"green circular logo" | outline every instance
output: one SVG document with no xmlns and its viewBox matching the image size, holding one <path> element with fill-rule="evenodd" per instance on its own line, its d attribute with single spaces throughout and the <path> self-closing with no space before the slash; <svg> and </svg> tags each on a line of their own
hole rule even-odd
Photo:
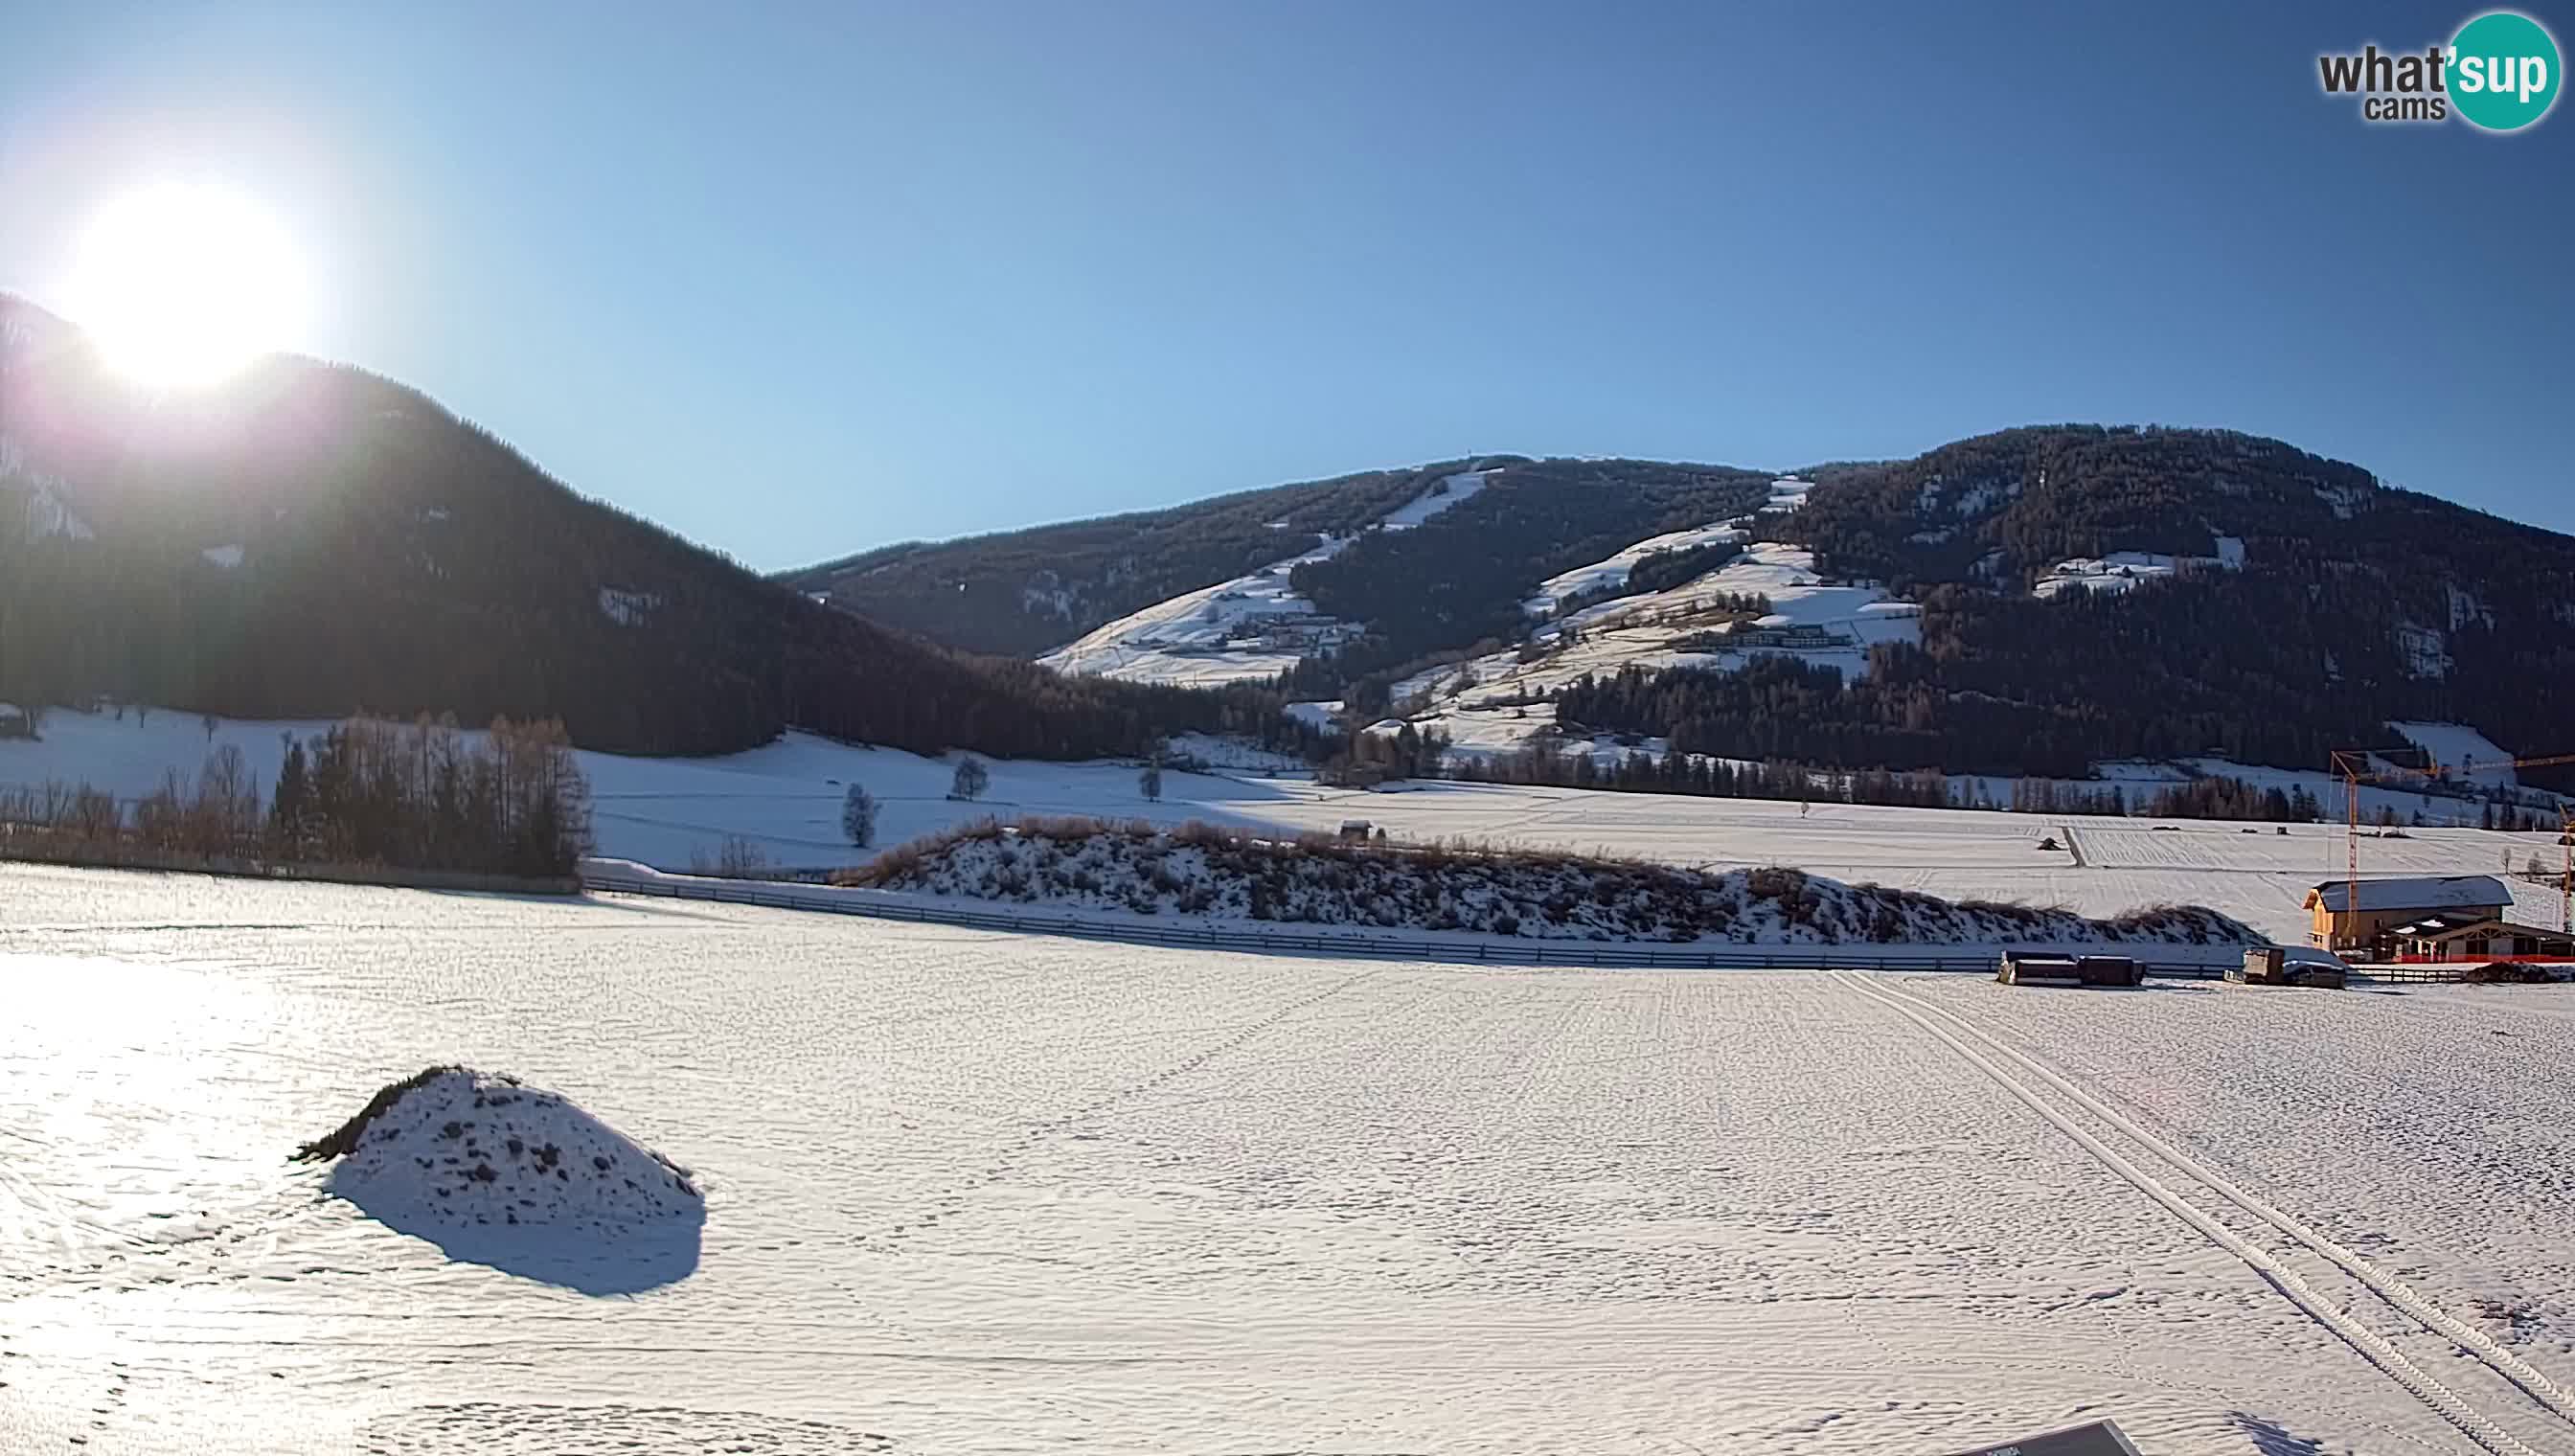
<svg viewBox="0 0 2575 1456">
<path fill-rule="evenodd" d="M 2531 126 L 2550 110 L 2561 87 L 2560 51 L 2548 31 L 2533 19 L 2515 12 L 2497 11 L 2477 16 L 2461 28 L 2452 41 L 2446 82 L 2451 102 L 2465 121 L 2488 131 L 2509 132 Z"/>
</svg>

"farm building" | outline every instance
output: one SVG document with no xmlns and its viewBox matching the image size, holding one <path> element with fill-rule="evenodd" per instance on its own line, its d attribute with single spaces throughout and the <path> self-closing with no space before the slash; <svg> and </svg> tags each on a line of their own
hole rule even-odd
<svg viewBox="0 0 2575 1456">
<path fill-rule="evenodd" d="M 2224 980 L 2237 984 L 2343 988 L 2349 968 L 2337 955 L 2307 947 L 2261 946 L 2245 950 L 2240 964 L 2226 967 Z"/>
<path fill-rule="evenodd" d="M 1820 624 L 1792 622 L 1782 616 L 1764 617 L 1749 627 L 1737 627 L 1726 636 L 1725 647 L 1743 651 L 1769 649 L 1789 651 L 1816 651 L 1846 648 L 1854 645 L 1854 639 Z"/>
<path fill-rule="evenodd" d="M 31 738 L 35 736 L 34 721 L 32 715 L 13 704 L 0 703 L 0 738 Z"/>
<path fill-rule="evenodd" d="M 2531 956 L 2575 958 L 2575 937 L 2565 932 L 2517 924 L 2496 917 L 2444 911 L 2397 927 L 2391 933 L 2396 955 L 2437 960 L 2476 959 Z"/>
<path fill-rule="evenodd" d="M 2463 916 L 2467 920 L 2500 919 L 2512 902 L 2511 891 L 2494 875 L 2362 879 L 2357 882 L 2358 904 L 2351 904 L 2352 883 L 2338 879 L 2315 884 L 2302 901 L 2311 916 L 2311 945 L 2334 951 L 2354 950 L 2381 954 L 2392 953 L 2393 931 L 2436 914 Z"/>
<path fill-rule="evenodd" d="M 2132 958 L 2119 955 L 2087 954 L 2080 957 L 2006 950 L 2001 957 L 1995 979 L 2005 984 L 2067 986 L 2134 986 L 2142 983 L 2142 967 Z"/>
</svg>

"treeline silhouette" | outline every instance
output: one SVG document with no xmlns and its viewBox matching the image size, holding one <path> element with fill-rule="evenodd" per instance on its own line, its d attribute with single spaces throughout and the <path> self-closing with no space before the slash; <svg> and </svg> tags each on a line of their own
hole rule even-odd
<svg viewBox="0 0 2575 1456">
<path fill-rule="evenodd" d="M 2158 788 L 2142 807 L 2149 816 L 2307 822 L 2321 819 L 2325 814 L 2317 796 L 2302 786 L 2287 791 L 2276 786 L 2262 787 L 2233 776 L 2211 776 Z"/>
<path fill-rule="evenodd" d="M 590 842 L 590 792 L 561 724 L 495 722 L 482 735 L 463 735 L 451 722 L 402 724 L 359 718 L 298 740 L 289 733 L 272 796 L 266 798 L 241 749 L 231 743 L 214 748 L 193 779 L 173 768 L 161 784 L 128 805 L 91 784 L 18 786 L 0 793 L 0 819 L 36 843 L 96 848 L 124 845 L 222 860 L 386 866 L 551 877 L 570 875 Z"/>
<path fill-rule="evenodd" d="M 495 438 L 409 390 L 358 370 L 275 358 L 186 410 L 167 409 L 73 351 L 0 373 L 0 424 L 14 467 L 0 482 L 0 696 L 22 703 L 84 703 L 99 695 L 243 718 L 316 719 L 364 712 L 560 720 L 580 746 L 632 753 L 717 753 L 758 745 L 790 727 L 929 753 L 956 746 L 1009 756 L 1074 757 L 1143 752 L 1167 732 L 1236 730 L 1292 743 L 1299 730 L 1277 723 L 1276 696 L 1253 689 L 1222 695 L 1061 678 L 1025 663 L 964 655 L 837 611 L 555 482 Z M 80 531 L 46 530 L 61 506 L 77 514 Z"/>
<path fill-rule="evenodd" d="M 1798 762 L 1734 762 L 1675 751 L 1659 754 L 1633 748 L 1623 749 L 1604 763 L 1582 745 L 1560 745 L 1543 740 L 1523 750 L 1469 757 L 1452 765 L 1448 776 L 1466 781 L 1594 788 L 1613 791 L 1667 793 L 1712 797 L 1834 801 L 1897 806 L 1948 807 L 1954 804 L 1949 780 L 1940 773 L 1898 773 L 1874 769 L 1852 772 Z"/>
</svg>

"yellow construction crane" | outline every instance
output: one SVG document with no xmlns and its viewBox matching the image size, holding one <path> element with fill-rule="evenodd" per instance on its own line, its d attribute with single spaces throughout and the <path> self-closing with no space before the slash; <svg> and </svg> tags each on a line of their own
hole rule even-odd
<svg viewBox="0 0 2575 1456">
<path fill-rule="evenodd" d="M 2359 908 L 2358 882 L 2359 790 L 2362 783 L 2404 779 L 2439 780 L 2446 767 L 2427 754 L 2427 764 L 2419 768 L 2386 761 L 2383 750 L 2349 749 L 2331 751 L 2332 770 L 2342 779 L 2346 804 L 2346 912 L 2356 920 Z M 2561 797 L 2561 929 L 2575 934 L 2575 805 Z M 2471 759 L 2455 767 L 2462 773 L 2575 764 L 2575 752 L 2485 761 Z"/>
</svg>

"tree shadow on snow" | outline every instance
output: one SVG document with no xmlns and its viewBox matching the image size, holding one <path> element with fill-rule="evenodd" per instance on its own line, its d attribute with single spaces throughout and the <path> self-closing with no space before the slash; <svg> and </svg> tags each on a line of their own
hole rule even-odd
<svg viewBox="0 0 2575 1456">
<path fill-rule="evenodd" d="M 451 1260 L 485 1265 L 505 1273 L 595 1296 L 633 1295 L 675 1283 L 692 1275 L 699 1266 L 704 1222 L 703 1203 L 693 1206 L 685 1215 L 626 1230 L 499 1221 L 454 1224 L 436 1218 L 417 1207 L 370 1199 L 364 1187 L 344 1186 L 336 1174 L 325 1187 L 386 1227 L 436 1245 Z"/>
</svg>

